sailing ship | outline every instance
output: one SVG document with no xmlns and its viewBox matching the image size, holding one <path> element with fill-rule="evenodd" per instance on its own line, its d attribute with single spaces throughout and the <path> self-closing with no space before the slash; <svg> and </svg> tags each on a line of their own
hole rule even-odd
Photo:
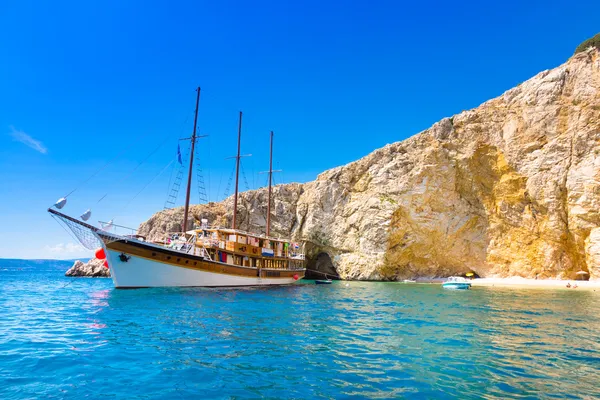
<svg viewBox="0 0 600 400">
<path fill-rule="evenodd" d="M 270 236 L 272 183 L 273 131 L 271 135 L 266 232 L 262 234 L 246 232 L 237 228 L 237 214 L 242 111 L 239 115 L 234 206 L 231 228 L 210 227 L 204 218 L 199 227 L 187 231 L 194 148 L 198 137 L 196 133 L 200 88 L 197 93 L 193 132 L 191 138 L 191 149 L 182 232 L 170 235 L 163 242 L 151 242 L 141 235 L 120 235 L 110 231 L 110 226 L 96 227 L 86 222 L 90 215 L 89 209 L 78 220 L 59 211 L 66 205 L 66 197 L 60 199 L 47 211 L 71 231 L 84 247 L 91 250 L 96 249 L 96 256 L 106 259 L 106 264 L 110 269 L 115 288 L 168 287 L 219 287 L 281 285 L 292 284 L 303 278 L 305 274 L 303 246 L 290 241 Z"/>
</svg>

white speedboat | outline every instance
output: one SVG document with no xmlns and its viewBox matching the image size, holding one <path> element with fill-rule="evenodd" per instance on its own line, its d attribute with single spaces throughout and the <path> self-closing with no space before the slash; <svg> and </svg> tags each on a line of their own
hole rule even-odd
<svg viewBox="0 0 600 400">
<path fill-rule="evenodd" d="M 470 289 L 471 285 L 471 283 L 466 279 L 462 277 L 459 277 L 453 276 L 448 278 L 447 282 L 442 283 L 442 287 L 446 289 L 454 289 L 463 290 Z"/>
</svg>

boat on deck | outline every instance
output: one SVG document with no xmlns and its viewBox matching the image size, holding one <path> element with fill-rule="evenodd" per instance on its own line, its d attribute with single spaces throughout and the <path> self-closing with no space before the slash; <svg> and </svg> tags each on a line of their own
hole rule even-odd
<svg viewBox="0 0 600 400">
<path fill-rule="evenodd" d="M 145 237 L 135 234 L 122 235 L 111 231 L 116 225 L 110 223 L 98 228 L 86 222 L 91 214 L 90 209 L 78 219 L 67 215 L 60 211 L 66 204 L 66 195 L 47 211 L 73 233 L 83 246 L 102 255 L 110 271 L 115 288 L 168 287 L 219 287 L 281 285 L 291 284 L 305 277 L 303 245 L 270 235 L 272 166 L 273 132 L 271 132 L 271 145 L 266 230 L 263 235 L 239 230 L 236 224 L 240 151 L 242 111 L 239 115 L 235 194 L 232 227 L 210 227 L 204 218 L 201 226 L 187 231 L 194 148 L 197 139 L 196 130 L 200 88 L 198 88 L 193 132 L 191 138 L 190 163 L 182 232 L 171 234 L 160 242 L 148 242 Z"/>
<path fill-rule="evenodd" d="M 465 290 L 470 289 L 471 285 L 471 283 L 466 279 L 462 277 L 452 276 L 453 277 L 449 277 L 447 281 L 442 283 L 442 287 L 446 289 L 452 289 Z"/>
</svg>

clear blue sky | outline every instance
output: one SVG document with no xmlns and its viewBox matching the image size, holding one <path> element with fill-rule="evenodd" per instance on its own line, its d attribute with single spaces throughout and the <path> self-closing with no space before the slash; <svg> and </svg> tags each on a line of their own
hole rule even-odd
<svg viewBox="0 0 600 400">
<path fill-rule="evenodd" d="M 154 181 L 127 209 L 122 207 L 176 155 L 177 139 L 191 133 L 196 86 L 203 86 L 198 130 L 211 136 L 201 142 L 210 201 L 222 199 L 233 162 L 224 158 L 234 154 L 238 110 L 244 111 L 242 152 L 254 154 L 243 162 L 251 188 L 264 184 L 265 177 L 255 173 L 268 168 L 268 131 L 275 130 L 275 166 L 284 170 L 277 182 L 308 181 L 326 169 L 353 161 L 388 143 L 405 139 L 444 117 L 472 108 L 536 74 L 565 62 L 580 42 L 599 32 L 600 2 L 528 1 L 481 2 L 317 1 L 288 2 L 280 1 L 55 1 L 5 0 L 0 3 L 0 145 L 0 258 L 72 258 L 86 255 L 44 210 L 124 149 L 125 154 L 71 196 L 65 211 L 77 216 L 91 206 L 94 222 L 117 216 L 116 223 L 135 226 L 164 206 L 170 169 Z M 129 178 L 122 179 L 161 142 L 163 146 Z"/>
</svg>

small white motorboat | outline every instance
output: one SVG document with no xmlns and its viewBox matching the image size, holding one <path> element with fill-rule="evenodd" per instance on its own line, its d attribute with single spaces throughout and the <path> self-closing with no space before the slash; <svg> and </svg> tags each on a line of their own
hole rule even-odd
<svg viewBox="0 0 600 400">
<path fill-rule="evenodd" d="M 442 283 L 442 287 L 446 289 L 456 289 L 463 290 L 470 289 L 471 285 L 471 283 L 466 279 L 462 277 L 453 276 L 448 278 L 447 282 Z"/>
</svg>

